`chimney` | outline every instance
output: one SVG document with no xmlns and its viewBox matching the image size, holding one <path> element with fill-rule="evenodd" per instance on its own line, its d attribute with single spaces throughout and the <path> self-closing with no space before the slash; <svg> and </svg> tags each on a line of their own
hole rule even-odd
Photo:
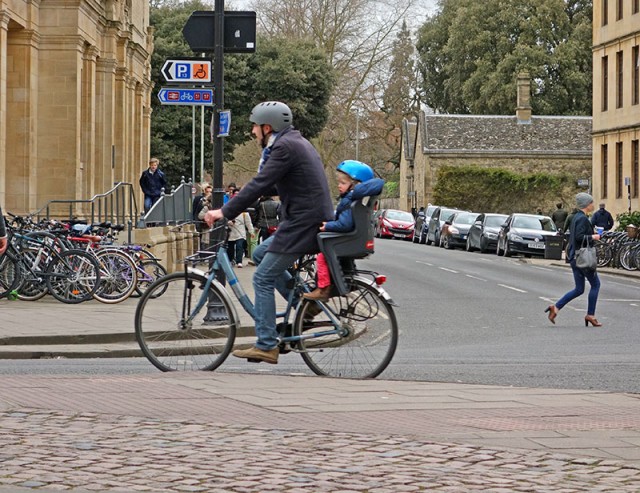
<svg viewBox="0 0 640 493">
<path fill-rule="evenodd" d="M 532 112 L 530 104 L 530 96 L 531 86 L 529 72 L 520 72 L 517 77 L 517 99 L 516 116 L 519 124 L 530 124 Z"/>
</svg>

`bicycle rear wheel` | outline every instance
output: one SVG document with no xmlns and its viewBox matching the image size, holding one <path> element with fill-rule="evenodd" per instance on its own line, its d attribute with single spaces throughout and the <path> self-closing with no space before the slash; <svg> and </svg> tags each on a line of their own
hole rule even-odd
<svg viewBox="0 0 640 493">
<path fill-rule="evenodd" d="M 146 259 L 148 260 L 141 260 L 137 261 L 138 275 L 138 281 L 135 290 L 138 296 L 141 296 L 153 282 L 162 277 L 168 275 L 166 270 L 157 260 Z M 161 296 L 165 291 L 156 291 L 155 297 Z"/>
<path fill-rule="evenodd" d="M 345 296 L 333 296 L 324 304 L 341 322 L 342 334 L 334 334 L 305 339 L 295 342 L 295 348 L 300 351 L 302 358 L 310 369 L 318 375 L 346 378 L 375 378 L 388 366 L 396 350 L 398 335 L 397 321 L 392 307 L 376 288 L 361 279 L 346 279 L 351 291 Z M 294 330 L 296 336 L 307 336 L 335 329 L 325 311 L 318 312 L 317 302 L 303 300 L 297 309 Z"/>
<path fill-rule="evenodd" d="M 179 272 L 162 277 L 150 285 L 139 300 L 135 315 L 135 328 L 136 338 L 143 353 L 152 364 L 162 371 L 176 371 L 213 370 L 222 364 L 229 354 L 234 344 L 238 322 L 235 313 L 225 297 L 220 294 L 214 285 L 210 286 L 207 302 L 194 314 L 193 313 L 203 293 L 206 277 L 194 273 Z"/>
<path fill-rule="evenodd" d="M 0 298 L 6 297 L 14 290 L 18 287 L 20 280 L 20 268 L 19 261 L 8 252 L 4 253 L 6 254 L 0 256 Z"/>
<path fill-rule="evenodd" d="M 81 250 L 67 250 L 60 253 L 49 265 L 46 272 L 46 284 L 51 294 L 59 301 L 69 304 L 76 304 L 91 299 L 98 288 L 100 281 L 100 272 L 98 264 L 93 256 Z"/>
<path fill-rule="evenodd" d="M 132 294 L 136 287 L 137 281 L 137 269 L 131 257 L 122 251 L 109 249 L 96 251 L 95 256 L 100 268 L 101 280 L 98 290 L 94 293 L 93 297 L 100 302 L 108 304 L 113 304 L 121 302 L 125 300 Z"/>
</svg>

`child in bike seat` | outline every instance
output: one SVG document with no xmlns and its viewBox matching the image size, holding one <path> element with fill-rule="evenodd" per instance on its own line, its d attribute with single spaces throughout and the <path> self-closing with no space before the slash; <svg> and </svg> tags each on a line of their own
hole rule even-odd
<svg viewBox="0 0 640 493">
<path fill-rule="evenodd" d="M 337 165 L 337 184 L 340 195 L 340 199 L 335 212 L 335 220 L 323 223 L 320 231 L 345 233 L 353 231 L 355 227 L 351 206 L 353 202 L 366 196 L 375 196 L 380 194 L 384 184 L 384 180 L 374 177 L 374 173 L 371 167 L 364 163 L 354 160 L 346 160 Z M 304 298 L 310 300 L 325 301 L 329 298 L 331 291 L 331 281 L 329 268 L 324 256 L 321 252 L 317 257 L 317 288 L 311 292 L 303 294 Z"/>
</svg>

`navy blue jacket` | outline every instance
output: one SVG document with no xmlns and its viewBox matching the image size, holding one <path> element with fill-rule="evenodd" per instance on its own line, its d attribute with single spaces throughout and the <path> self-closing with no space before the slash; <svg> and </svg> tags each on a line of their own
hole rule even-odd
<svg viewBox="0 0 640 493">
<path fill-rule="evenodd" d="M 604 228 L 607 231 L 613 228 L 614 222 L 612 215 L 607 211 L 603 208 L 601 208 L 594 213 L 591 219 L 591 225 Z"/>
<path fill-rule="evenodd" d="M 325 223 L 325 231 L 330 232 L 349 232 L 354 230 L 355 226 L 351 209 L 351 204 L 355 201 L 367 196 L 375 196 L 380 194 L 384 185 L 384 180 L 378 178 L 374 178 L 365 182 L 357 184 L 353 189 L 342 195 L 340 200 L 336 208 L 335 220 Z"/>
<path fill-rule="evenodd" d="M 567 261 L 570 262 L 575 260 L 575 252 L 582 247 L 584 241 L 584 246 L 593 246 L 593 241 L 591 237 L 594 233 L 593 226 L 583 211 L 579 210 L 574 216 L 570 228 L 570 240 L 569 238 Z"/>
<path fill-rule="evenodd" d="M 153 174 L 147 169 L 142 174 L 139 181 L 141 188 L 145 196 L 154 197 L 160 197 L 162 192 L 162 188 L 167 188 L 165 175 L 158 167 Z"/>
<path fill-rule="evenodd" d="M 280 213 L 280 221 L 271 244 L 268 249 L 269 252 L 302 254 L 318 252 L 318 245 L 316 236 L 322 223 L 333 218 L 333 206 L 323 164 L 315 148 L 293 126 L 282 131 L 273 145 L 268 159 L 259 173 L 232 199 L 222 207 L 223 216 L 232 220 L 262 196 L 271 195 L 274 185 L 281 202 Z"/>
</svg>

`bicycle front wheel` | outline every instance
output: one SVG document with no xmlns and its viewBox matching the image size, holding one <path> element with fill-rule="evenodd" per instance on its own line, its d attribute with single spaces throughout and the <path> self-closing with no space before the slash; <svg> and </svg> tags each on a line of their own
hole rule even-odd
<svg viewBox="0 0 640 493">
<path fill-rule="evenodd" d="M 351 289 L 346 296 L 332 296 L 324 305 L 340 322 L 339 333 L 324 335 L 320 335 L 336 328 L 324 311 L 318 312 L 318 305 L 315 301 L 303 300 L 297 309 L 294 329 L 294 335 L 305 337 L 314 336 L 296 341 L 295 345 L 308 367 L 317 375 L 359 379 L 376 377 L 388 366 L 396 350 L 398 335 L 397 321 L 392 307 L 376 288 L 361 279 L 346 279 Z"/>
<path fill-rule="evenodd" d="M 135 315 L 135 328 L 136 338 L 143 353 L 152 364 L 162 371 L 176 371 L 213 370 L 222 364 L 229 354 L 234 344 L 238 322 L 234 311 L 224 296 L 220 294 L 215 286 L 211 285 L 208 293 L 203 292 L 207 277 L 193 273 L 178 272 L 168 275 L 157 280 L 148 287 L 138 302 Z M 198 304 L 204 294 L 204 299 L 201 308 Z"/>
<path fill-rule="evenodd" d="M 59 301 L 70 304 L 76 304 L 91 299 L 98 288 L 100 280 L 100 274 L 98 264 L 93 256 L 81 250 L 66 250 L 57 255 L 48 266 L 46 273 L 46 284 L 51 294 Z"/>
<path fill-rule="evenodd" d="M 118 250 L 104 249 L 106 250 L 98 250 L 95 254 L 96 259 L 100 267 L 101 282 L 95 294 L 93 295 L 94 299 L 107 304 L 113 304 L 121 302 L 125 300 L 132 294 L 136 287 L 137 283 L 137 269 L 132 259 L 125 253 Z"/>
</svg>

